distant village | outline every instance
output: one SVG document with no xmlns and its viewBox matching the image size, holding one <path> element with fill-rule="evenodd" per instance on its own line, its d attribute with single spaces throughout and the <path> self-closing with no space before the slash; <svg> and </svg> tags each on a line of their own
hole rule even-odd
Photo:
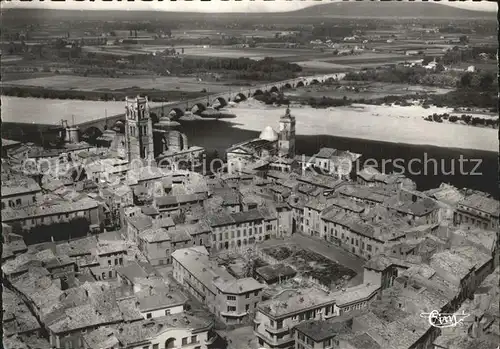
<svg viewBox="0 0 500 349">
<path fill-rule="evenodd" d="M 258 137 L 227 148 L 224 165 L 208 173 L 200 173 L 199 164 L 204 158 L 204 148 L 189 145 L 186 135 L 172 129 L 172 121 L 164 115 L 156 125 L 151 122 L 147 98 L 127 98 L 124 132 L 105 131 L 100 148 L 81 141 L 71 127 L 65 126 L 66 148 L 51 150 L 2 138 L 2 230 L 3 342 L 5 348 L 110 349 L 222 348 L 367 349 L 492 349 L 499 344 L 498 238 L 500 203 L 488 194 L 443 183 L 437 188 L 420 192 L 412 180 L 400 174 L 382 173 L 372 166 L 353 171 L 351 165 L 364 156 L 345 150 L 322 148 L 313 156 L 296 154 L 296 120 L 291 109 L 283 110 L 277 130 L 268 125 Z M 464 314 L 460 325 L 445 327 L 431 320 L 435 310 L 439 314 Z M 154 157 L 153 129 L 162 128 L 168 135 L 159 156 Z M 249 339 L 230 334 L 247 328 Z"/>
</svg>

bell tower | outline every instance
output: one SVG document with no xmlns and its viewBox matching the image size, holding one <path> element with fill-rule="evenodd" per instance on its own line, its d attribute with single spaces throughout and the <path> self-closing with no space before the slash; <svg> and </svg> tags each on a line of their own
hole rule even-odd
<svg viewBox="0 0 500 349">
<path fill-rule="evenodd" d="M 149 107 L 147 97 L 142 97 L 138 96 L 134 98 L 126 97 L 126 118 L 125 133 L 127 158 L 129 162 L 135 159 L 154 159 L 154 148 L 152 122 L 149 113 Z"/>
<path fill-rule="evenodd" d="M 296 121 L 294 116 L 291 116 L 289 107 L 288 106 L 284 115 L 280 117 L 279 125 L 278 144 L 278 152 L 279 156 L 291 158 L 295 157 L 295 129 Z"/>
</svg>

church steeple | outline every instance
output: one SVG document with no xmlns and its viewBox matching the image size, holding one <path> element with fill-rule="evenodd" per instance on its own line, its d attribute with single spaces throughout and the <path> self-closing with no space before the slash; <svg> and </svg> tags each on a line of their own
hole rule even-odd
<svg viewBox="0 0 500 349">
<path fill-rule="evenodd" d="M 278 152 L 280 156 L 292 158 L 295 156 L 295 117 L 291 115 L 289 106 L 288 105 L 285 114 L 280 118 L 279 125 Z"/>
</svg>

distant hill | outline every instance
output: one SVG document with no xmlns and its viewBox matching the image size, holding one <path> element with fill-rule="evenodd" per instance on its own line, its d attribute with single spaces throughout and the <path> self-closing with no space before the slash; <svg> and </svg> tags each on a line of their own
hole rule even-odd
<svg viewBox="0 0 500 349">
<path fill-rule="evenodd" d="M 306 17 L 359 17 L 382 18 L 453 18 L 459 19 L 476 18 L 496 18 L 496 12 L 473 11 L 444 5 L 438 3 L 426 2 L 367 1 L 350 1 L 348 2 L 341 2 L 321 4 L 295 11 L 285 13 L 289 16 Z"/>
<path fill-rule="evenodd" d="M 148 11 L 130 11 L 106 10 L 102 11 L 80 10 L 16 9 L 3 9 L 1 15 L 4 25 L 25 23 L 27 21 L 34 23 L 41 23 L 65 21 L 87 21 L 91 20 L 100 21 L 123 21 L 170 20 L 175 22 L 184 21 L 204 21 L 223 20 L 262 21 L 267 22 L 275 18 L 281 22 L 286 18 L 294 17 L 309 18 L 341 17 L 388 18 L 445 18 L 464 19 L 477 18 L 496 19 L 496 12 L 474 11 L 428 2 L 364 1 L 348 1 L 315 5 L 310 7 L 295 11 L 273 13 L 269 12 L 261 13 L 208 13 Z"/>
</svg>

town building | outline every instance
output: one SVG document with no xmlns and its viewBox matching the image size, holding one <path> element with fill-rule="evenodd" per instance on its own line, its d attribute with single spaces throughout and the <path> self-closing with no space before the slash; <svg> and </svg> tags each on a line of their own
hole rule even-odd
<svg viewBox="0 0 500 349">
<path fill-rule="evenodd" d="M 269 209 L 263 208 L 259 209 L 253 209 L 248 211 L 229 214 L 225 212 L 213 213 L 207 217 L 207 221 L 212 230 L 212 248 L 220 250 L 221 249 L 237 248 L 249 246 L 261 241 L 267 240 L 276 235 L 278 228 L 278 221 L 277 216 L 272 214 Z"/>
<path fill-rule="evenodd" d="M 98 202 L 88 197 L 82 199 L 72 202 L 59 202 L 52 204 L 41 204 L 18 208 L 7 208 L 2 211 L 2 222 L 9 224 L 19 224 L 24 231 L 42 225 L 48 225 L 70 221 L 76 218 L 85 218 L 89 224 L 99 227 L 102 219 L 102 211 Z"/>
<path fill-rule="evenodd" d="M 38 195 L 41 194 L 42 190 L 38 183 L 34 179 L 26 177 L 27 178 L 14 178 L 6 181 L 2 180 L 1 201 L 1 209 L 3 210 L 8 207 L 15 208 L 36 204 Z"/>
<path fill-rule="evenodd" d="M 237 279 L 222 268 L 214 264 L 209 258 L 208 252 L 204 246 L 197 246 L 184 249 L 179 249 L 172 253 L 173 265 L 173 275 L 176 281 L 186 288 L 190 294 L 207 306 L 209 310 L 226 324 L 241 324 L 248 316 L 252 312 L 257 308 L 258 304 L 262 299 L 261 292 L 265 286 L 252 278 L 247 278 Z"/>
<path fill-rule="evenodd" d="M 493 230 L 497 230 L 499 226 L 500 204 L 497 200 L 492 199 L 479 194 L 473 194 L 466 197 L 459 202 L 454 214 L 454 218 L 453 220 L 455 225 L 461 225 L 481 228 L 486 230 L 490 229 Z"/>
</svg>

